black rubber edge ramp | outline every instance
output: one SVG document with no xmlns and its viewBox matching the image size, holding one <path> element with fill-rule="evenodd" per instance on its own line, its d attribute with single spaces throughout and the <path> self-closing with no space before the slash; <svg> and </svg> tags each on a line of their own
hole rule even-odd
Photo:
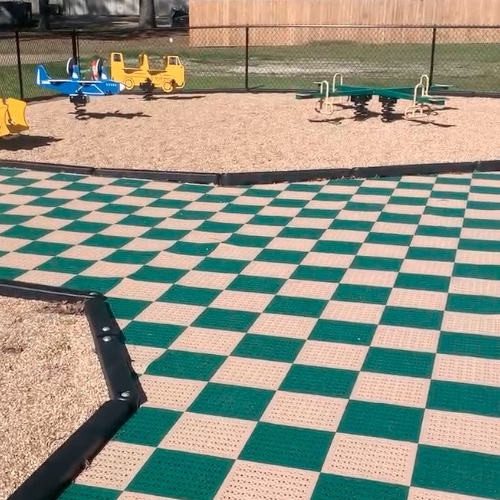
<svg viewBox="0 0 500 500">
<path fill-rule="evenodd" d="M 0 280 L 0 295 L 11 297 L 52 302 L 58 301 L 73 302 L 84 301 L 84 311 L 90 327 L 95 347 L 111 399 L 106 402 L 56 450 L 49 457 L 25 482 L 21 484 L 7 500 L 56 500 L 60 495 L 135 412 L 145 399 L 136 375 L 132 368 L 121 330 L 113 316 L 105 296 L 97 292 L 89 291 L 80 291 L 8 280 Z"/>
<path fill-rule="evenodd" d="M 170 182 L 201 184 L 209 184 L 219 186 L 233 186 L 299 182 L 353 178 L 395 177 L 406 175 L 423 175 L 453 173 L 469 173 L 475 171 L 500 171 L 500 159 L 482 161 L 481 160 L 464 162 L 448 162 L 366 167 L 313 169 L 259 172 L 209 173 L 203 173 L 176 171 L 160 171 L 141 169 L 116 169 L 84 167 L 41 163 L 0 160 L 0 174 L 2 168 L 15 168 L 29 170 L 73 173 L 91 176 L 140 179 Z"/>
</svg>

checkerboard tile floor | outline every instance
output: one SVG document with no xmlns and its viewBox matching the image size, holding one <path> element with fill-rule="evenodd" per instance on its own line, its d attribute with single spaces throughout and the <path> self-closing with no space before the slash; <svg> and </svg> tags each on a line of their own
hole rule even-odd
<svg viewBox="0 0 500 500">
<path fill-rule="evenodd" d="M 449 175 L 227 188 L 20 171 L 1 169 L 0 174 L 0 277 L 104 292 L 117 316 L 148 400 L 97 457 L 93 463 L 62 495 L 60 500 L 304 500 L 450 500 L 500 499 L 500 174 Z"/>
</svg>

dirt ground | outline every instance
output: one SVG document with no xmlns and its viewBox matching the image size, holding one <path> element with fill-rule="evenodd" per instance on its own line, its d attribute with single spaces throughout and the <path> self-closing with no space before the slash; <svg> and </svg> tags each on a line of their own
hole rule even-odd
<svg viewBox="0 0 500 500">
<path fill-rule="evenodd" d="M 0 407 L 0 499 L 5 500 L 18 487 L 103 403 L 109 398 L 107 390 L 98 359 L 93 349 L 93 343 L 87 320 L 83 314 L 67 306 L 59 306 L 45 302 L 0 297 L 0 386 L 2 390 L 2 403 Z"/>
<path fill-rule="evenodd" d="M 29 104 L 27 114 L 30 130 L 19 137 L 0 144 L 2 158 L 30 161 L 64 163 L 100 167 L 190 171 L 223 172 L 326 168 L 495 159 L 500 157 L 500 100 L 473 98 L 449 98 L 445 107 L 429 118 L 415 122 L 400 119 L 390 123 L 383 123 L 377 115 L 363 122 L 353 121 L 353 109 L 341 109 L 330 116 L 318 114 L 314 110 L 315 100 L 296 100 L 294 94 L 259 94 L 166 95 L 159 93 L 156 100 L 147 102 L 138 95 L 122 95 L 93 99 L 87 106 L 88 120 L 76 120 L 72 103 L 65 99 Z M 379 115 L 382 105 L 373 97 L 369 109 Z M 410 101 L 400 101 L 395 111 L 401 112 Z"/>
</svg>

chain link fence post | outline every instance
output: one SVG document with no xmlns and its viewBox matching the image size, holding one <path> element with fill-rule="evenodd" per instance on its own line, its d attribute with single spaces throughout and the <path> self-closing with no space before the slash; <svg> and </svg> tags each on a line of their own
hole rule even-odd
<svg viewBox="0 0 500 500">
<path fill-rule="evenodd" d="M 76 29 L 75 29 L 71 32 L 72 50 L 72 56 L 74 60 L 77 64 L 79 64 L 78 41 L 78 35 Z"/>
<path fill-rule="evenodd" d="M 249 89 L 249 33 L 250 29 L 248 25 L 246 26 L 245 27 L 245 90 L 248 91 Z"/>
<path fill-rule="evenodd" d="M 20 37 L 19 32 L 17 29 L 15 32 L 16 53 L 17 61 L 18 78 L 20 99 L 23 100 L 24 98 L 24 87 L 22 69 L 21 55 L 20 42 Z"/>
<path fill-rule="evenodd" d="M 430 58 L 429 83 L 429 86 L 432 86 L 433 82 L 434 72 L 435 60 L 436 42 L 437 32 L 437 28 L 435 25 L 432 30 L 431 55 Z"/>
</svg>

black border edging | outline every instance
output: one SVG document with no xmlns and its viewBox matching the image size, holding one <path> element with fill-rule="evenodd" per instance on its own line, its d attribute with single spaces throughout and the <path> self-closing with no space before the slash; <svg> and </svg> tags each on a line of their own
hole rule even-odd
<svg viewBox="0 0 500 500">
<path fill-rule="evenodd" d="M 56 500 L 59 496 L 135 412 L 144 400 L 144 396 L 132 367 L 121 330 L 113 316 L 105 296 L 97 292 L 89 291 L 78 291 L 62 288 L 9 280 L 0 280 L 0 296 L 11 297 L 52 302 L 58 301 L 75 302 L 85 300 L 84 311 L 91 330 L 96 352 L 98 356 L 108 389 L 110 399 L 101 405 L 87 421 L 82 425 L 58 448 L 11 495 L 7 500 Z"/>
<path fill-rule="evenodd" d="M 0 174 L 2 168 L 14 168 L 38 171 L 63 172 L 90 176 L 141 179 L 169 182 L 201 184 L 208 184 L 227 187 L 234 186 L 300 182 L 349 178 L 395 177 L 403 175 L 425 175 L 451 173 L 457 172 L 468 173 L 475 171 L 500 171 L 500 159 L 462 162 L 449 162 L 366 167 L 310 169 L 298 170 L 256 172 L 212 173 L 201 173 L 181 171 L 162 171 L 139 169 L 119 169 L 84 167 L 43 163 L 0 160 Z"/>
</svg>

